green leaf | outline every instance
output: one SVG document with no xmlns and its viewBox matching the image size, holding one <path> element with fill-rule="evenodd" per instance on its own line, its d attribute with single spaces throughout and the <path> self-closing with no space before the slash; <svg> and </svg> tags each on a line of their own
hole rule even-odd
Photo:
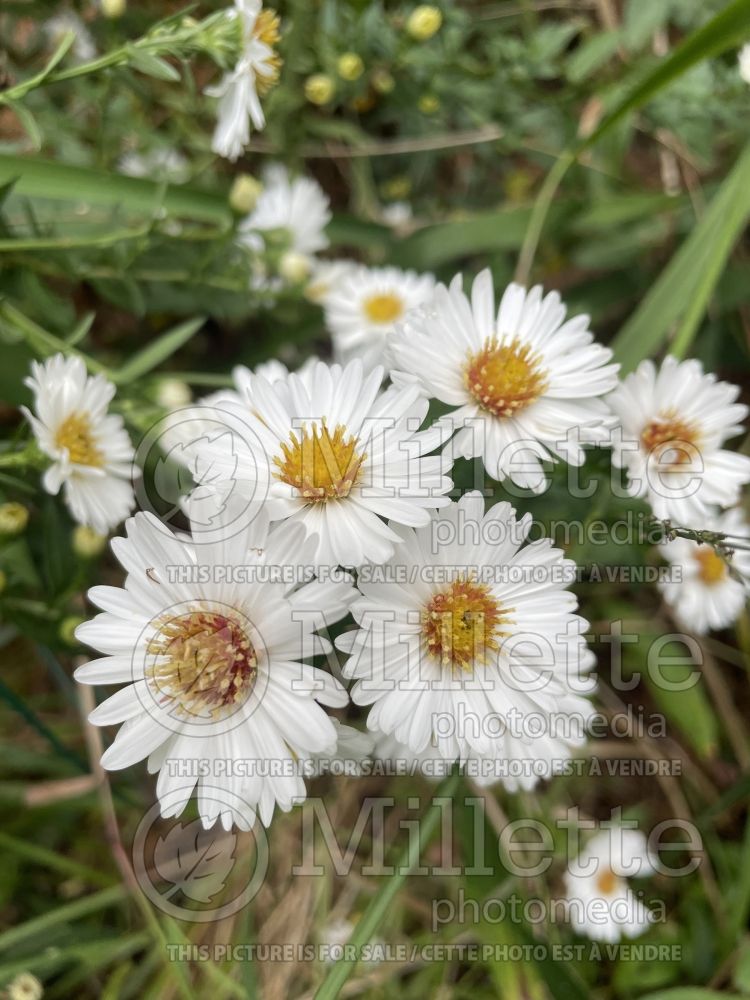
<svg viewBox="0 0 750 1000">
<path fill-rule="evenodd" d="M 624 372 L 631 371 L 641 359 L 657 351 L 677 327 L 671 349 L 677 356 L 684 356 L 692 341 L 731 251 L 750 216 L 750 145 L 747 145 L 733 169 L 724 181 L 701 220 L 650 289 L 637 309 L 614 340 L 612 346 Z"/>
<path fill-rule="evenodd" d="M 704 690 L 700 676 L 697 683 L 687 686 L 696 668 L 693 664 L 685 663 L 686 651 L 684 644 L 680 641 L 671 650 L 671 644 L 665 643 L 660 650 L 661 664 L 660 669 L 665 679 L 664 683 L 647 669 L 643 672 L 655 701 L 670 723 L 676 725 L 701 757 L 707 760 L 715 755 L 719 739 L 719 726 L 718 721 Z"/>
<path fill-rule="evenodd" d="M 9 181 L 15 181 L 14 194 L 94 204 L 120 205 L 132 211 L 145 212 L 152 216 L 162 210 L 168 214 L 231 227 L 233 220 L 227 197 L 184 186 L 169 186 L 142 178 L 129 177 L 35 158 L 0 155 L 0 186 Z"/>
<path fill-rule="evenodd" d="M 180 81 L 180 74 L 175 68 L 164 60 L 151 53 L 133 46 L 130 56 L 130 65 L 143 74 L 159 79 L 171 82 Z"/>
<path fill-rule="evenodd" d="M 435 832 L 441 819 L 442 809 L 439 800 L 453 797 L 458 787 L 460 776 L 455 772 L 445 780 L 436 791 L 431 804 L 420 821 L 418 837 L 409 837 L 408 845 L 396 867 L 396 872 L 387 879 L 373 896 L 353 932 L 349 942 L 355 955 L 373 937 L 386 915 L 409 872 L 417 863 L 421 854 Z M 315 995 L 315 1000 L 335 1000 L 357 965 L 357 958 L 343 958 L 333 966 Z"/>
<path fill-rule="evenodd" d="M 118 384 L 127 384 L 146 374 L 151 371 L 186 344 L 205 322 L 205 317 L 199 317 L 179 324 L 168 331 L 151 344 L 135 355 L 121 368 L 112 372 L 112 378 Z"/>
<path fill-rule="evenodd" d="M 640 1000 L 734 1000 L 741 1000 L 736 994 L 729 994 L 723 991 L 718 991 L 696 987 L 679 987 L 660 991 L 647 994 L 641 997 Z"/>
<path fill-rule="evenodd" d="M 619 30 L 598 33 L 579 46 L 567 61 L 566 74 L 569 81 L 573 83 L 580 83 L 586 79 L 613 56 L 617 50 L 621 36 Z"/>
</svg>

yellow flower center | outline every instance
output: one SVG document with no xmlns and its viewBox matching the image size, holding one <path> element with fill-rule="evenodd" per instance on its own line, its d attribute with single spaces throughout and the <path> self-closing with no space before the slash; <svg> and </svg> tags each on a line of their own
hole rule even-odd
<svg viewBox="0 0 750 1000">
<path fill-rule="evenodd" d="M 523 410 L 532 403 L 546 390 L 548 383 L 546 372 L 541 366 L 539 356 L 532 351 L 531 347 L 515 339 L 506 344 L 500 344 L 497 338 L 493 335 L 479 352 L 469 354 L 465 371 L 465 384 L 474 398 L 481 407 L 497 417 L 510 417 Z"/>
<path fill-rule="evenodd" d="M 641 445 L 660 464 L 670 468 L 675 468 L 691 462 L 698 437 L 696 428 L 670 411 L 656 417 L 645 426 L 641 433 Z"/>
<path fill-rule="evenodd" d="M 433 597 L 422 612 L 422 628 L 430 653 L 445 667 L 450 667 L 454 672 L 471 670 L 475 661 L 486 663 L 487 651 L 499 649 L 498 640 L 508 633 L 506 627 L 509 623 L 512 609 L 502 609 L 485 585 L 464 579 L 458 579 Z"/>
<path fill-rule="evenodd" d="M 275 11 L 264 9 L 258 15 L 252 33 L 255 38 L 273 50 L 280 40 L 280 20 Z M 281 57 L 275 52 L 266 60 L 266 64 L 270 66 L 270 72 L 262 75 L 256 72 L 256 86 L 259 94 L 263 95 L 269 91 L 279 78 L 282 61 Z"/>
<path fill-rule="evenodd" d="M 378 324 L 392 324 L 404 314 L 404 303 L 400 296 L 392 292 L 386 292 L 370 296 L 364 300 L 364 312 L 370 322 Z"/>
<path fill-rule="evenodd" d="M 345 427 L 338 425 L 332 435 L 324 423 L 319 427 L 313 427 L 311 432 L 306 427 L 299 437 L 292 431 L 289 444 L 282 444 L 282 455 L 274 459 L 276 478 L 298 490 L 302 498 L 313 503 L 346 498 L 357 480 L 366 453 L 357 450 L 358 440 L 347 434 Z"/>
<path fill-rule="evenodd" d="M 613 894 L 618 884 L 618 878 L 614 872 L 608 867 L 604 867 L 597 877 L 596 882 L 597 890 L 604 896 L 609 896 Z"/>
<path fill-rule="evenodd" d="M 719 556 L 713 548 L 709 547 L 700 546 L 696 551 L 694 556 L 698 564 L 698 574 L 700 579 L 705 585 L 710 586 L 714 585 L 722 581 L 726 576 L 728 571 L 726 562 Z"/>
<path fill-rule="evenodd" d="M 64 420 L 57 430 L 55 437 L 55 442 L 58 448 L 67 450 L 71 462 L 76 464 L 97 467 L 103 467 L 105 459 L 103 454 L 96 444 L 94 438 L 90 419 L 87 414 L 79 414 L 73 413 Z"/>
<path fill-rule="evenodd" d="M 148 667 L 147 674 L 162 701 L 176 703 L 176 711 L 184 717 L 216 718 L 228 712 L 251 692 L 257 676 L 257 654 L 242 625 L 228 614 L 203 609 L 174 616 L 167 616 L 160 622 L 156 636 L 148 644 L 148 652 L 156 658 Z"/>
</svg>

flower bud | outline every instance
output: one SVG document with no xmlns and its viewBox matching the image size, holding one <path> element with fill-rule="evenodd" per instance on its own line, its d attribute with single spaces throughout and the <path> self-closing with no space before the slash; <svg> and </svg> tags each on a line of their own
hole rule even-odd
<svg viewBox="0 0 750 1000">
<path fill-rule="evenodd" d="M 113 19 L 119 18 L 124 14 L 127 7 L 127 0 L 101 0 L 100 4 L 102 13 L 106 18 Z"/>
<path fill-rule="evenodd" d="M 29 519 L 29 510 L 21 504 L 16 502 L 7 502 L 0 505 L 0 535 L 12 536 L 19 534 L 24 531 Z"/>
<path fill-rule="evenodd" d="M 263 189 L 262 183 L 252 175 L 240 173 L 234 180 L 229 195 L 229 203 L 232 210 L 239 214 L 247 214 L 253 210 Z"/>
<path fill-rule="evenodd" d="M 339 76 L 343 79 L 349 81 L 355 81 L 361 76 L 364 70 L 364 64 L 362 58 L 356 53 L 352 52 L 348 52 L 341 55 L 338 60 L 337 69 Z"/>
<path fill-rule="evenodd" d="M 439 110 L 440 106 L 440 101 L 434 94 L 424 94 L 419 98 L 418 105 L 419 110 L 424 114 L 433 114 Z"/>
<path fill-rule="evenodd" d="M 326 74 L 318 73 L 311 76 L 306 80 L 304 87 L 305 95 L 310 102 L 319 106 L 324 105 L 331 100 L 335 92 L 335 85 L 333 80 Z"/>
<path fill-rule="evenodd" d="M 381 94 L 387 94 L 393 91 L 395 85 L 395 81 L 391 73 L 387 70 L 383 68 L 378 68 L 373 72 L 371 80 L 374 90 Z"/>
<path fill-rule="evenodd" d="M 311 268 L 309 260 L 306 256 L 296 251 L 291 250 L 284 253 L 281 258 L 279 264 L 279 273 L 288 282 L 294 284 L 298 284 L 306 280 L 310 273 Z"/>
<path fill-rule="evenodd" d="M 103 551 L 106 544 L 106 536 L 100 535 L 92 529 L 86 526 L 80 525 L 74 529 L 72 539 L 73 549 L 76 555 L 84 559 L 90 559 L 96 557 Z"/>
<path fill-rule="evenodd" d="M 429 39 L 438 32 L 442 24 L 443 18 L 441 11 L 433 5 L 419 5 L 412 12 L 407 21 L 406 26 L 407 31 L 415 40 L 422 41 Z"/>
<path fill-rule="evenodd" d="M 156 391 L 156 400 L 159 405 L 165 409 L 170 410 L 176 409 L 187 405 L 191 402 L 192 394 L 188 385 L 184 382 L 176 378 L 166 378 L 159 381 Z"/>
<path fill-rule="evenodd" d="M 76 629 L 88 619 L 77 615 L 71 615 L 63 619 L 59 625 L 58 634 L 61 640 L 68 645 L 73 646 L 79 645 L 75 635 Z"/>
<path fill-rule="evenodd" d="M 40 1000 L 43 995 L 43 988 L 42 984 L 38 978 L 29 972 L 22 972 L 15 976 L 12 981 L 8 984 L 5 996 L 10 1000 Z"/>
</svg>

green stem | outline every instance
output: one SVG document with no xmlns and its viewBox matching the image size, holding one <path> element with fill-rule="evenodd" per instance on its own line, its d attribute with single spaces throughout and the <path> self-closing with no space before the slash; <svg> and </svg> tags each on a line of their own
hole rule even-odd
<svg viewBox="0 0 750 1000">
<path fill-rule="evenodd" d="M 127 898 L 127 893 L 123 885 L 116 885 L 61 906 L 40 916 L 8 930 L 0 936 L 0 952 L 19 945 L 28 940 L 42 935 L 47 931 L 61 923 L 65 924 L 94 912 L 120 903 Z"/>
<path fill-rule="evenodd" d="M 410 837 L 408 846 L 403 852 L 395 873 L 385 882 L 367 906 L 352 935 L 349 942 L 355 955 L 370 941 L 385 917 L 408 874 L 417 864 L 421 855 L 438 827 L 442 814 L 441 799 L 451 799 L 459 786 L 460 774 L 454 771 L 438 788 L 428 809 L 421 820 L 418 838 Z M 341 959 L 334 965 L 315 995 L 315 1000 L 335 1000 L 357 964 L 357 957 Z"/>
<path fill-rule="evenodd" d="M 19 451 L 0 453 L 0 468 L 42 467 L 46 460 L 37 447 L 35 442 L 31 442 Z"/>
<path fill-rule="evenodd" d="M 89 371 L 111 377 L 109 370 L 99 362 L 73 347 L 65 341 L 45 330 L 12 305 L 8 300 L 0 302 L 0 320 L 4 320 L 20 332 L 35 351 L 46 355 L 56 352 L 81 357 Z"/>
</svg>

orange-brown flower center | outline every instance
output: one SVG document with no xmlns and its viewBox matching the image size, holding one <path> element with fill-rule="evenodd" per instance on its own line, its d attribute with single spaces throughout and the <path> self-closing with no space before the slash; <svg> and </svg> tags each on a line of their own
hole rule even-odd
<svg viewBox="0 0 750 1000">
<path fill-rule="evenodd" d="M 429 651 L 444 667 L 450 667 L 454 672 L 471 670 L 475 662 L 486 663 L 488 651 L 499 649 L 499 639 L 506 635 L 512 609 L 503 609 L 492 595 L 487 586 L 465 579 L 455 581 L 434 596 L 422 612 L 422 627 Z"/>
<path fill-rule="evenodd" d="M 517 339 L 502 344 L 493 335 L 479 352 L 469 354 L 465 371 L 465 385 L 480 406 L 497 417 L 510 417 L 523 410 L 537 399 L 548 387 L 547 375 L 541 365 L 539 356 L 527 345 Z"/>
<path fill-rule="evenodd" d="M 694 455 L 698 439 L 697 429 L 688 422 L 681 419 L 670 411 L 656 417 L 645 426 L 641 433 L 641 443 L 645 450 L 662 466 L 674 468 L 690 463 Z"/>
<path fill-rule="evenodd" d="M 616 888 L 618 883 L 618 878 L 614 872 L 608 867 L 604 867 L 598 875 L 596 881 L 596 886 L 599 892 L 604 896 L 608 896 L 612 895 Z"/>
<path fill-rule="evenodd" d="M 148 651 L 154 658 L 149 664 L 146 672 L 160 700 L 174 702 L 176 712 L 185 717 L 214 719 L 227 713 L 250 694 L 256 680 L 258 662 L 256 652 L 243 626 L 228 613 L 220 613 L 208 610 L 197 610 L 175 616 L 166 615 L 159 623 L 156 635 L 149 641 Z"/>
<path fill-rule="evenodd" d="M 299 437 L 293 431 L 289 443 L 282 444 L 282 454 L 274 459 L 277 478 L 298 490 L 302 498 L 312 503 L 346 498 L 357 480 L 366 454 L 358 449 L 358 439 L 347 434 L 345 427 L 338 425 L 332 434 L 324 424 L 309 431 L 306 427 Z"/>
</svg>

